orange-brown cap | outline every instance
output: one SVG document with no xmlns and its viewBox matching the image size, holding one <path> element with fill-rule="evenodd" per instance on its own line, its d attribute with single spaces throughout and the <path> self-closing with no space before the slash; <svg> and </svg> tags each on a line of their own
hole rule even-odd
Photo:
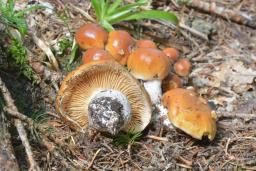
<svg viewBox="0 0 256 171">
<path fill-rule="evenodd" d="M 192 65 L 188 59 L 179 59 L 174 65 L 174 69 L 175 73 L 179 75 L 180 76 L 187 76 L 189 75 L 192 68 Z"/>
<path fill-rule="evenodd" d="M 202 98 L 197 96 L 197 94 L 193 91 L 180 88 L 176 88 L 178 89 L 173 89 L 163 94 L 163 103 L 168 109 L 168 118 L 174 125 L 193 137 L 197 139 L 201 139 L 204 135 L 208 136 L 209 140 L 213 140 L 215 136 L 216 132 L 216 116 L 215 112 L 211 110 L 211 109 L 205 100 L 202 100 Z"/>
<path fill-rule="evenodd" d="M 139 48 L 132 52 L 128 59 L 127 65 L 128 69 L 137 79 L 148 80 L 153 80 L 157 79 L 161 80 L 165 78 L 167 76 L 170 69 L 168 58 L 163 52 L 157 49 L 149 48 Z"/>
<path fill-rule="evenodd" d="M 88 23 L 83 25 L 77 30 L 75 35 L 75 39 L 81 49 L 86 49 L 93 47 L 104 48 L 105 44 L 107 41 L 108 37 L 108 33 L 100 26 L 96 24 L 92 23 Z"/>
<path fill-rule="evenodd" d="M 169 73 L 167 77 L 162 81 L 162 88 L 163 92 L 165 92 L 169 90 L 177 88 L 181 88 L 183 86 L 182 79 L 178 76 L 175 74 L 173 74 Z"/>
<path fill-rule="evenodd" d="M 123 66 L 118 63 L 114 61 L 95 61 L 82 65 L 75 70 L 68 74 L 63 81 L 57 96 L 56 99 L 56 109 L 63 120 L 73 128 L 79 131 L 81 131 L 88 126 L 88 106 L 90 102 L 97 92 L 101 91 L 110 90 L 115 90 L 123 93 L 129 101 L 131 109 L 131 118 L 124 128 L 121 130 L 128 132 L 137 132 L 141 131 L 149 124 L 151 117 L 152 112 L 151 109 L 151 103 L 148 95 L 143 87 Z"/>
<path fill-rule="evenodd" d="M 153 41 L 145 39 L 140 39 L 142 40 L 138 40 L 136 43 L 136 48 L 155 48 L 156 50 L 157 47 L 155 43 Z"/>
<path fill-rule="evenodd" d="M 82 60 L 84 64 L 87 63 L 94 61 L 109 60 L 114 60 L 114 59 L 108 52 L 103 49 L 97 48 L 98 47 L 94 47 L 89 49 L 83 54 Z"/>
<path fill-rule="evenodd" d="M 116 61 L 123 65 L 126 65 L 128 57 L 130 54 L 132 50 L 135 43 L 135 42 L 128 32 L 121 30 L 114 30 L 109 33 L 108 41 L 106 47 L 105 47 L 108 52 L 113 56 Z"/>
<path fill-rule="evenodd" d="M 163 51 L 166 55 L 167 56 L 169 57 L 172 63 L 176 62 L 178 59 L 180 55 L 179 51 L 177 49 L 173 48 L 166 48 L 164 49 L 163 50 Z"/>
</svg>

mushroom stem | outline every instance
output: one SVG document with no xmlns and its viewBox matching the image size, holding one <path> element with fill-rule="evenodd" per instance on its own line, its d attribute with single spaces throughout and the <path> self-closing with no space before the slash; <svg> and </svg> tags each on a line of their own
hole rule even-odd
<svg viewBox="0 0 256 171">
<path fill-rule="evenodd" d="M 161 100 L 162 93 L 161 86 L 161 80 L 151 80 L 149 81 L 145 81 L 144 83 L 144 87 L 148 93 L 153 104 L 160 104 Z"/>
<path fill-rule="evenodd" d="M 129 102 L 127 98 L 124 94 L 119 91 L 115 90 L 104 90 L 97 92 L 92 98 L 88 107 L 89 124 L 94 128 L 100 131 L 107 132 L 113 135 L 115 135 L 123 128 L 124 128 L 130 119 L 131 115 L 131 107 Z"/>
</svg>

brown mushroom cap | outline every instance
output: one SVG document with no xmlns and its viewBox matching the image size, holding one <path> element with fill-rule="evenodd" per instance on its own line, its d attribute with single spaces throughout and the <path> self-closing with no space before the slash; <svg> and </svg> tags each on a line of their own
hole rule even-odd
<svg viewBox="0 0 256 171">
<path fill-rule="evenodd" d="M 207 135 L 210 140 L 214 139 L 216 132 L 216 115 L 211 109 L 205 100 L 202 100 L 202 98 L 197 96 L 197 94 L 193 91 L 180 88 L 176 88 L 178 89 L 173 89 L 167 92 L 163 96 L 163 103 L 168 109 L 168 118 L 174 125 L 193 137 L 197 139 L 202 139 L 203 135 Z"/>
<path fill-rule="evenodd" d="M 114 60 L 114 58 L 106 51 L 102 49 L 95 47 L 88 49 L 83 55 L 82 60 L 84 64 L 87 63 L 94 61 L 109 60 Z"/>
<path fill-rule="evenodd" d="M 180 56 L 179 51 L 174 48 L 165 48 L 164 50 L 163 48 L 163 52 L 167 55 L 165 56 L 168 56 L 172 63 L 176 62 L 178 60 L 179 56 Z"/>
<path fill-rule="evenodd" d="M 88 23 L 90 24 L 85 24 L 80 27 L 76 32 L 75 37 L 75 39 L 80 48 L 85 49 L 87 49 L 93 47 L 104 48 L 106 41 L 107 43 L 108 34 L 102 27 L 98 25 L 93 23 Z"/>
<path fill-rule="evenodd" d="M 108 41 L 106 47 L 105 47 L 108 52 L 113 56 L 116 61 L 123 65 L 126 65 L 128 57 L 130 54 L 135 43 L 133 39 L 128 32 L 121 30 L 114 31 L 116 30 L 109 32 L 109 34 Z"/>
<path fill-rule="evenodd" d="M 128 59 L 127 66 L 130 71 L 137 79 L 148 80 L 153 80 L 157 79 L 161 80 L 167 76 L 170 69 L 170 65 L 167 56 L 161 51 L 157 49 L 147 48 L 139 48 L 132 52 Z"/>
<path fill-rule="evenodd" d="M 192 68 L 192 65 L 188 59 L 179 59 L 174 65 L 174 69 L 175 73 L 176 73 L 180 76 L 187 76 L 189 75 Z"/>
<path fill-rule="evenodd" d="M 157 47 L 155 43 L 153 41 L 145 39 L 141 39 L 143 40 L 139 40 L 137 41 L 135 46 L 137 47 L 135 48 L 155 48 L 156 50 Z"/>
<path fill-rule="evenodd" d="M 147 94 L 144 89 L 136 79 L 123 67 L 115 61 L 96 61 L 98 62 L 93 62 L 82 65 L 78 68 L 66 76 L 62 83 L 61 87 L 58 93 L 56 100 L 56 108 L 61 117 L 72 127 L 79 131 L 81 131 L 88 126 L 88 105 L 90 101 L 96 92 L 110 89 L 119 91 L 125 95 L 126 95 L 131 107 L 131 119 L 123 130 L 123 131 L 138 132 L 143 130 L 147 126 L 150 121 L 151 117 L 151 103 Z"/>
</svg>

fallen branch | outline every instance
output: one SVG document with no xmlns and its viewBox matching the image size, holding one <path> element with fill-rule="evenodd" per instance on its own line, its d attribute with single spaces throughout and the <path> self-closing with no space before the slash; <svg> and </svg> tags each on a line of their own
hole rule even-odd
<svg viewBox="0 0 256 171">
<path fill-rule="evenodd" d="M 249 15 L 243 12 L 236 10 L 227 9 L 227 8 L 221 6 L 217 6 L 215 2 L 204 2 L 200 0 L 178 0 L 176 1 L 180 4 L 184 4 L 187 6 L 201 10 L 207 13 L 214 14 L 220 17 L 234 22 L 240 24 L 242 24 L 255 29 L 256 27 L 256 18 Z"/>
<path fill-rule="evenodd" d="M 14 119 L 14 123 L 17 130 L 19 134 L 20 140 L 21 138 L 22 143 L 25 148 L 27 156 L 28 156 L 28 160 L 30 165 L 30 169 L 28 170 L 40 170 L 40 169 L 37 164 L 35 160 L 34 159 L 30 144 L 29 143 L 25 129 L 22 123 L 19 119 Z M 10 93 L 7 88 L 3 82 L 1 78 L 0 79 L 0 88 L 2 92 L 4 99 L 6 103 L 7 108 L 11 109 L 11 110 L 19 112 L 18 111 L 18 110 L 14 103 L 14 101 L 12 98 Z"/>
</svg>

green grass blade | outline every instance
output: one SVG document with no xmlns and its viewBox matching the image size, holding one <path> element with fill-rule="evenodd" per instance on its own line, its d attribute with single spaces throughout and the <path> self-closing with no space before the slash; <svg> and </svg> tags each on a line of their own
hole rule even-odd
<svg viewBox="0 0 256 171">
<path fill-rule="evenodd" d="M 113 27 L 108 21 L 105 20 L 104 19 L 101 23 L 102 26 L 109 32 L 115 29 Z"/>
<path fill-rule="evenodd" d="M 78 48 L 79 48 L 78 44 L 75 44 L 71 51 L 70 59 L 69 60 L 68 65 L 70 65 L 75 61 L 77 54 Z"/>
<path fill-rule="evenodd" d="M 99 0 L 91 0 L 92 5 L 95 11 L 96 17 L 97 15 L 98 20 L 100 20 L 101 14 L 101 5 Z"/>
<path fill-rule="evenodd" d="M 129 4 L 125 5 L 116 9 L 111 13 L 110 12 L 108 16 L 111 17 L 113 15 L 118 15 L 118 13 L 125 12 L 126 11 L 130 11 L 139 7 L 145 4 L 145 2 L 135 2 L 137 3 Z"/>
<path fill-rule="evenodd" d="M 117 23 L 118 22 L 132 20 L 149 19 L 158 19 L 168 21 L 176 25 L 178 24 L 178 20 L 177 16 L 173 13 L 172 12 L 168 12 L 156 10 L 149 10 L 147 11 L 143 11 L 135 13 L 134 14 L 123 17 L 118 18 L 111 22 L 111 24 Z"/>
<path fill-rule="evenodd" d="M 107 1 L 106 3 L 106 0 L 99 0 L 101 1 L 100 6 L 101 4 L 101 16 L 100 20 L 103 20 L 104 16 L 105 16 L 109 5 Z"/>
<path fill-rule="evenodd" d="M 8 9 L 11 14 L 14 14 L 14 0 L 9 0 L 7 1 L 8 7 Z"/>
<path fill-rule="evenodd" d="M 122 0 L 116 0 L 115 2 L 110 5 L 107 13 L 108 14 L 112 13 L 115 9 L 116 10 L 117 7 L 120 6 L 121 2 L 122 4 Z"/>
<path fill-rule="evenodd" d="M 29 7 L 16 13 L 15 16 L 18 17 L 24 16 L 26 13 L 34 10 L 40 9 L 47 8 L 47 7 L 40 5 L 36 5 Z"/>
</svg>

